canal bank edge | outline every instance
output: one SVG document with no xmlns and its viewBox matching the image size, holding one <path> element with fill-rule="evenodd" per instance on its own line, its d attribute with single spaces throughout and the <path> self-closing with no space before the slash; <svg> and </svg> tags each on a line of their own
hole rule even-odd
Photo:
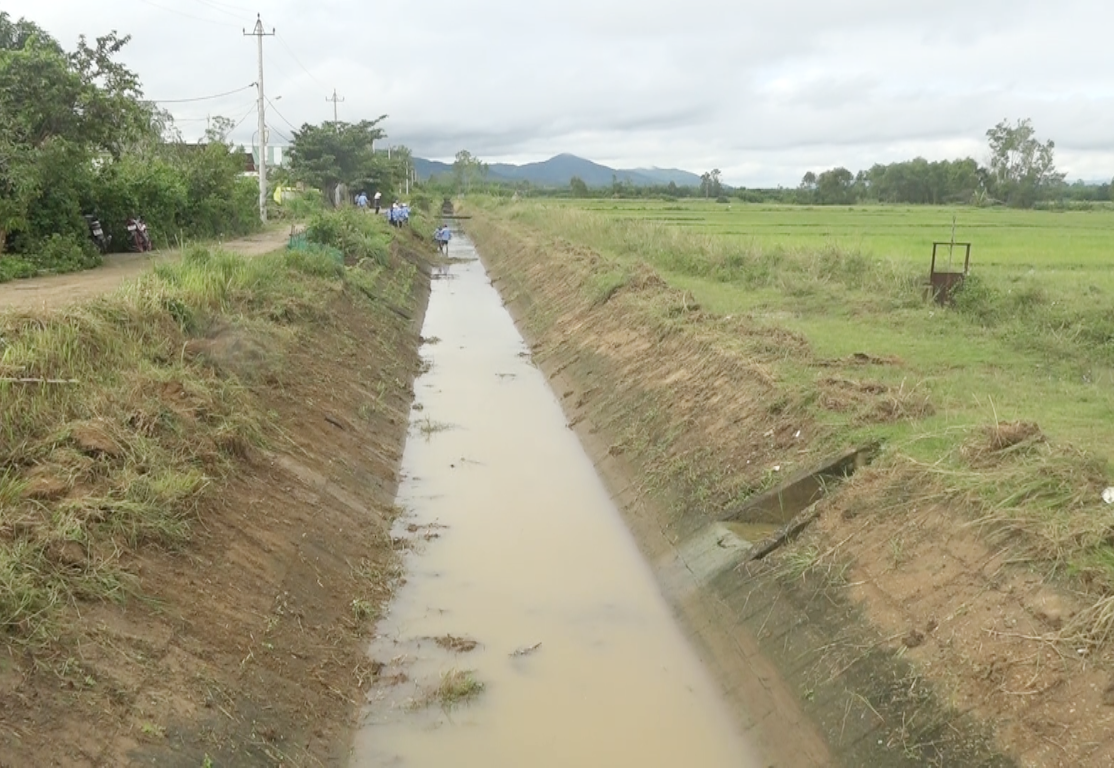
<svg viewBox="0 0 1114 768">
<path fill-rule="evenodd" d="M 279 307 L 288 337 L 257 336 L 250 317 L 218 328 L 181 353 L 221 375 L 243 376 L 254 365 L 271 371 L 247 388 L 252 408 L 267 414 L 266 449 L 240 445 L 231 475 L 214 485 L 197 507 L 192 539 L 178 551 L 148 547 L 128 555 L 127 569 L 136 576 L 133 596 L 123 601 L 72 605 L 53 657 L 30 657 L 13 650 L 0 666 L 0 765 L 291 765 L 344 765 L 365 691 L 375 673 L 366 651 L 376 616 L 389 599 L 399 562 L 390 535 L 401 458 L 419 366 L 420 329 L 429 293 L 429 245 L 406 234 L 398 237 L 377 280 L 334 279 L 311 313 Z M 189 393 L 169 386 L 160 395 L 176 413 L 189 406 Z"/>
<path fill-rule="evenodd" d="M 772 765 L 918 766 L 923 765 L 1007 766 L 1015 763 L 1001 751 L 978 706 L 960 699 L 943 670 L 920 665 L 912 652 L 934 630 L 932 617 L 896 632 L 878 619 L 846 576 L 857 553 L 855 541 L 833 541 L 817 531 L 812 549 L 799 544 L 778 558 L 748 564 L 744 554 L 703 570 L 709 551 L 729 549 L 726 536 L 711 536 L 721 511 L 736 506 L 755 492 L 754 467 L 777 467 L 784 455 L 806 453 L 809 424 L 775 405 L 780 399 L 774 377 L 748 352 L 754 347 L 800 344 L 799 340 L 701 313 L 689 296 L 668 286 L 648 267 L 609 289 L 607 260 L 588 249 L 530 231 L 489 211 L 473 210 L 468 229 L 496 285 L 562 403 L 571 423 L 611 490 L 629 526 L 687 630 L 739 714 L 742 726 Z M 807 559 L 839 551 L 825 569 L 810 568 Z M 839 518 L 840 492 L 818 503 Z"/>
</svg>

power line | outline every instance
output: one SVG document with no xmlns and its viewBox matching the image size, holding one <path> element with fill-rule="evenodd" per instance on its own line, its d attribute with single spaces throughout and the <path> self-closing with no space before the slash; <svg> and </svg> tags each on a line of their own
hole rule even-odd
<svg viewBox="0 0 1114 768">
<path fill-rule="evenodd" d="M 275 132 L 279 137 L 283 139 L 289 144 L 294 144 L 293 140 L 273 126 L 269 125 L 268 124 L 267 128 Z"/>
<path fill-rule="evenodd" d="M 278 40 L 298 65 L 310 78 L 324 89 L 328 88 L 309 71 L 302 63 L 293 50 L 286 42 L 283 36 L 275 34 Z"/>
<path fill-rule="evenodd" d="M 245 109 L 255 109 L 258 103 L 254 100 L 246 105 L 242 103 L 238 106 L 234 108 L 226 107 L 227 114 L 222 114 L 218 112 L 210 112 L 207 116 L 201 117 L 179 117 L 173 114 L 170 115 L 175 123 L 184 122 L 194 122 L 211 120 L 213 117 L 220 116 L 225 117 L 229 114 L 234 114 Z"/>
<path fill-rule="evenodd" d="M 268 97 L 267 102 L 271 107 L 274 112 L 288 125 L 289 125 L 292 130 L 297 131 L 301 129 L 296 126 L 290 121 L 280 112 L 272 101 Z"/>
<path fill-rule="evenodd" d="M 155 100 L 151 103 L 160 104 L 186 103 L 210 100 L 221 98 L 257 87 L 257 82 L 229 92 L 208 96 L 184 99 L 164 100 Z"/>
<path fill-rule="evenodd" d="M 219 0 L 198 0 L 198 1 L 217 9 L 228 9 L 227 12 L 235 12 L 238 14 L 251 13 L 251 10 L 231 3 L 223 2 Z"/>
<path fill-rule="evenodd" d="M 140 2 L 157 9 L 201 22 L 224 27 L 233 27 L 233 25 L 228 23 L 205 18 L 182 12 L 176 9 L 156 4 L 150 0 L 140 0 Z"/>
<path fill-rule="evenodd" d="M 229 130 L 226 135 L 230 135 L 234 131 L 244 122 L 250 114 L 258 108 L 254 103 L 248 110 Z"/>
<path fill-rule="evenodd" d="M 208 0 L 194 0 L 203 6 L 216 11 L 238 19 L 242 18 L 244 13 L 248 11 L 240 12 L 234 12 Z"/>
</svg>

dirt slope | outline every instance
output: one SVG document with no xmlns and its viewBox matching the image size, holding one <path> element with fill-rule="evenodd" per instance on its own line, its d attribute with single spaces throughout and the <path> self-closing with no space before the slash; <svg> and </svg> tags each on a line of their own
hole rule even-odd
<svg viewBox="0 0 1114 768">
<path fill-rule="evenodd" d="M 136 575 L 133 596 L 119 603 L 75 603 L 69 607 L 65 633 L 46 651 L 30 655 L 11 643 L 0 658 L 0 766 L 181 766 L 336 765 L 344 762 L 361 692 L 371 677 L 365 639 L 378 608 L 387 598 L 396 562 L 389 531 L 401 454 L 413 394 L 410 383 L 418 368 L 419 324 L 428 290 L 428 273 L 419 269 L 410 294 L 371 304 L 344 288 L 329 300 L 326 313 L 301 333 L 282 361 L 284 375 L 251 393 L 279 427 L 271 433 L 268 450 L 245 449 L 233 479 L 204 498 L 190 544 L 176 552 L 147 548 L 127 557 L 125 570 Z M 219 333 L 184 352 L 234 371 L 251 340 L 225 338 Z M 242 247 L 270 249 L 276 235 Z M 169 387 L 164 395 L 168 409 L 181 394 Z"/>
</svg>

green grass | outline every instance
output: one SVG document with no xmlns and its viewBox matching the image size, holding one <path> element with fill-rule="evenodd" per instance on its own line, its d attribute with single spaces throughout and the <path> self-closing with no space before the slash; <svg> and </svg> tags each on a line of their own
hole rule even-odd
<svg viewBox="0 0 1114 768">
<path fill-rule="evenodd" d="M 176 264 L 163 263 L 115 293 L 40 316 L 0 314 L 0 636 L 35 648 L 59 636 L 56 620 L 63 606 L 82 600 L 122 599 L 135 590 L 136 579 L 127 573 L 132 552 L 145 548 L 177 549 L 188 544 L 205 494 L 220 484 L 248 448 L 278 429 L 255 390 L 283 384 L 285 353 L 298 338 L 329 317 L 329 304 L 340 290 L 361 301 L 386 299 L 404 307 L 415 271 L 407 262 L 386 270 L 370 263 L 346 269 L 327 249 L 284 251 L 252 258 L 194 247 Z"/>
<path fill-rule="evenodd" d="M 593 200 L 519 205 L 508 211 L 513 218 L 545 232 L 598 249 L 615 260 L 590 288 L 597 301 L 611 294 L 636 262 L 647 262 L 674 286 L 690 291 L 705 309 L 723 316 L 740 315 L 802 334 L 817 357 L 840 358 L 856 352 L 901 358 L 902 366 L 873 368 L 869 374 L 889 384 L 921 387 L 936 405 L 936 416 L 920 424 L 899 423 L 870 431 L 898 439 L 991 419 L 1033 419 L 1050 435 L 1114 458 L 1114 253 L 1114 211 L 1052 212 L 968 208 L 896 207 L 824 208 Z M 957 239 L 973 241 L 972 280 L 957 309 L 946 310 L 923 299 L 933 241 L 950 239 L 952 214 L 958 216 Z M 789 379 L 814 376 L 814 371 L 786 366 L 781 374 Z"/>
<path fill-rule="evenodd" d="M 476 698 L 484 689 L 484 684 L 475 678 L 473 672 L 460 670 L 455 668 L 443 674 L 434 696 L 441 706 L 447 709 Z"/>
<path fill-rule="evenodd" d="M 563 207 L 600 212 L 613 219 L 656 222 L 692 233 L 737 238 L 764 249 L 801 246 L 813 250 L 833 245 L 847 251 L 859 251 L 875 257 L 892 257 L 922 265 L 927 274 L 933 241 L 949 241 L 953 215 L 956 219 L 956 240 L 973 242 L 972 261 L 977 267 L 1042 268 L 1068 270 L 1104 264 L 1114 257 L 1114 210 L 1049 212 L 994 208 L 910 206 L 855 206 L 851 207 L 720 204 L 701 201 L 676 203 L 609 200 L 564 201 Z"/>
</svg>

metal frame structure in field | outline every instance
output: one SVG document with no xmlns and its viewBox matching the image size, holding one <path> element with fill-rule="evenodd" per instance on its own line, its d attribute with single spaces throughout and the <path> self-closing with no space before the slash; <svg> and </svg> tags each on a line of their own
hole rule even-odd
<svg viewBox="0 0 1114 768">
<path fill-rule="evenodd" d="M 962 284 L 969 271 L 972 243 L 949 242 L 933 242 L 932 257 L 929 281 L 933 299 L 939 304 L 947 304 L 951 303 L 954 291 Z M 964 250 L 964 261 L 962 271 L 955 271 L 951 269 L 952 259 L 956 247 Z M 945 245 L 948 249 L 948 268 L 937 271 L 937 257 L 940 247 Z"/>
</svg>

